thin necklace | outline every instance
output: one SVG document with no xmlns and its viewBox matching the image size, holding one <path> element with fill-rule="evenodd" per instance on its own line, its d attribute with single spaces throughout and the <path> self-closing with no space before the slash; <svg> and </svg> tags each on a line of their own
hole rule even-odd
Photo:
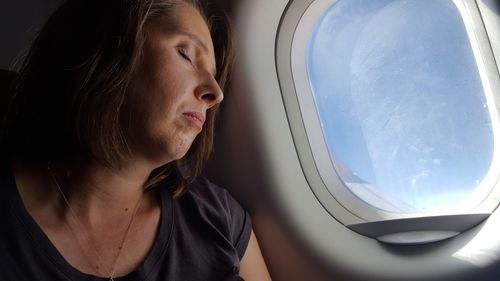
<svg viewBox="0 0 500 281">
<path fill-rule="evenodd" d="M 49 162 L 47 165 L 47 169 L 50 176 L 53 182 L 56 186 L 63 200 L 67 206 L 70 212 L 70 214 L 74 222 L 79 226 L 85 237 L 87 241 L 87 243 L 91 245 L 95 256 L 98 260 L 98 265 L 97 263 L 96 269 L 101 273 L 99 265 L 103 265 L 101 256 L 97 248 L 92 241 L 89 234 L 86 231 L 69 202 L 52 170 Z M 114 281 L 116 270 L 116 265 L 117 265 L 133 222 L 136 214 L 139 208 L 143 196 L 141 195 L 139 199 L 136 203 L 131 217 L 123 236 L 117 253 L 114 258 L 113 262 L 110 266 L 109 275 L 109 281 Z M 75 229 L 67 222 L 66 222 L 73 233 L 76 240 L 78 240 Z M 91 259 L 90 259 L 86 253 L 87 260 L 91 264 Z M 85 253 L 85 251 L 81 250 Z"/>
</svg>

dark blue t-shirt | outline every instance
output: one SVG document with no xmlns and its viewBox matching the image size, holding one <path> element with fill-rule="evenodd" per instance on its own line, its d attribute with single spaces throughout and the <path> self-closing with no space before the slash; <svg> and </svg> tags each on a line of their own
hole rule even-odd
<svg viewBox="0 0 500 281">
<path fill-rule="evenodd" d="M 134 271 L 127 275 L 113 280 L 120 281 L 176 281 L 243 280 L 238 276 L 239 262 L 245 251 L 251 234 L 251 222 L 248 214 L 231 196 L 227 191 L 202 178 L 197 178 L 188 188 L 187 194 L 173 199 L 166 184 L 159 185 L 161 197 L 161 217 L 159 229 L 152 248 L 143 263 Z M 20 197 L 11 170 L 3 166 L 0 171 L 0 280 L 9 281 L 18 281 L 101 280 L 108 280 L 82 273 L 70 265 L 62 256 L 26 210 Z"/>
</svg>

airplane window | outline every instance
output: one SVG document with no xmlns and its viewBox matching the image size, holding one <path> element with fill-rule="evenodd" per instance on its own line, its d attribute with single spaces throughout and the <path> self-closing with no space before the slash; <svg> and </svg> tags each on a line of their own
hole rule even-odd
<svg viewBox="0 0 500 281">
<path fill-rule="evenodd" d="M 276 46 L 276 64 L 282 95 L 301 168 L 311 190 L 321 204 L 335 219 L 354 231 L 386 243 L 407 244 L 427 243 L 452 237 L 472 227 L 491 215 L 500 203 L 500 148 L 500 119 L 498 114 L 500 78 L 491 43 L 475 1 L 455 0 L 408 1 L 404 0 L 310 0 L 292 2 L 282 16 Z"/>
<path fill-rule="evenodd" d="M 496 112 L 475 40 L 455 1 L 447 0 L 417 1 L 387 0 L 340 0 L 333 3 L 318 20 L 308 43 L 306 54 L 307 74 L 330 159 L 337 175 L 355 196 L 381 210 L 397 213 L 418 213 L 438 211 L 465 205 L 472 210 L 490 193 L 499 175 L 495 156 Z"/>
</svg>

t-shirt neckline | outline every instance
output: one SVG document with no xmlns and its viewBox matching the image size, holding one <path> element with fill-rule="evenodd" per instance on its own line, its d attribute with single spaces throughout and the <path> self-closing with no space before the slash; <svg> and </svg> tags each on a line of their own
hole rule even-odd
<svg viewBox="0 0 500 281">
<path fill-rule="evenodd" d="M 42 229 L 27 210 L 22 200 L 17 187 L 12 167 L 8 164 L 6 168 L 7 180 L 7 184 L 10 188 L 11 192 L 10 201 L 12 205 L 17 211 L 19 218 L 31 237 L 34 245 L 40 250 L 39 254 L 48 259 L 53 263 L 55 269 L 57 269 L 71 280 L 91 280 L 102 281 L 109 280 L 109 278 L 99 277 L 81 272 L 69 263 L 56 248 Z M 172 199 L 169 189 L 165 182 L 155 188 L 160 188 L 161 215 L 160 222 L 152 247 L 144 260 L 138 268 L 124 276 L 112 278 L 117 281 L 142 280 L 147 280 L 149 275 L 160 260 L 166 249 L 170 240 L 172 234 L 173 220 L 173 211 L 174 211 Z"/>
</svg>

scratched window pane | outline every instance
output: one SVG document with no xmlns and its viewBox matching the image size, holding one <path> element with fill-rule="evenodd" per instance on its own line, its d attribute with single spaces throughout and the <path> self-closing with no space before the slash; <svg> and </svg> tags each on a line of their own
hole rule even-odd
<svg viewBox="0 0 500 281">
<path fill-rule="evenodd" d="M 378 208 L 395 212 L 426 212 L 453 205 L 464 200 L 480 186 L 490 168 L 494 148 L 492 123 L 484 89 L 484 85 L 463 18 L 452 0 L 439 0 L 399 1 L 395 0 L 339 0 L 328 9 L 319 21 L 309 43 L 307 58 L 308 75 L 332 162 L 337 173 L 353 194 Z"/>
</svg>

